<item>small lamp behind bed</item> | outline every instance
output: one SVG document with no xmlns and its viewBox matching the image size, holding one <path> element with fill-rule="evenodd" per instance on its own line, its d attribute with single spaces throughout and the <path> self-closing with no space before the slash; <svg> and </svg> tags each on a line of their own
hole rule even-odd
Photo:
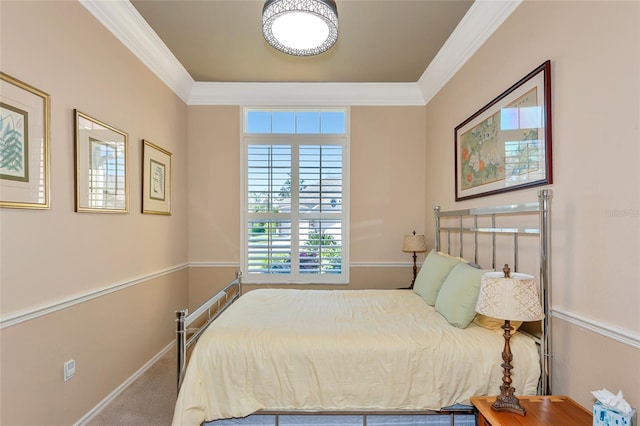
<svg viewBox="0 0 640 426">
<path fill-rule="evenodd" d="M 426 252 L 427 250 L 425 235 L 421 234 L 416 234 L 414 229 L 413 234 L 409 234 L 405 235 L 403 243 L 402 252 L 413 252 L 413 279 L 410 288 L 413 288 L 417 275 L 417 268 L 416 261 L 417 257 L 416 253 Z"/>
<path fill-rule="evenodd" d="M 504 370 L 503 383 L 500 387 L 501 393 L 492 405 L 492 409 L 499 411 L 506 411 L 522 415 L 526 414 L 525 410 L 520 404 L 518 399 L 514 394 L 515 390 L 511 385 L 511 362 L 513 358 L 509 344 L 512 329 L 510 321 L 537 321 L 545 317 L 541 307 L 537 284 L 534 277 L 530 275 L 517 273 L 511 274 L 509 266 L 505 264 L 503 274 L 498 272 L 489 272 L 482 275 L 481 285 L 476 307 L 476 312 L 491 317 L 505 320 L 504 326 L 503 324 L 505 344 L 502 354 L 502 366 Z"/>
</svg>

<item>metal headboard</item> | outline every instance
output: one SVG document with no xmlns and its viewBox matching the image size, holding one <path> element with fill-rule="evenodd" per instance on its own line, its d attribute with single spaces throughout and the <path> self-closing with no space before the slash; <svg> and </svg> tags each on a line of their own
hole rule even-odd
<svg viewBox="0 0 640 426">
<path fill-rule="evenodd" d="M 473 234 L 474 262 L 478 264 L 478 234 L 489 234 L 491 238 L 491 268 L 496 269 L 496 236 L 502 234 L 511 235 L 513 239 L 514 270 L 518 271 L 518 244 L 520 236 L 539 236 L 539 273 L 541 302 L 545 316 L 541 323 L 540 347 L 541 351 L 541 374 L 540 393 L 544 395 L 551 395 L 551 340 L 550 317 L 551 259 L 551 209 L 552 190 L 539 190 L 538 195 L 538 202 L 514 205 L 447 211 L 441 211 L 439 206 L 434 207 L 435 235 L 435 251 L 442 251 L 441 240 L 441 234 L 446 232 L 447 244 L 446 252 L 451 254 L 451 240 L 452 234 L 457 234 L 459 239 L 458 243 L 459 251 L 458 256 L 463 257 L 464 234 Z M 499 217 L 519 214 L 538 214 L 538 227 L 500 227 L 496 224 Z M 458 218 L 457 226 L 441 226 L 442 217 L 452 218 Z M 479 217 L 489 217 L 492 225 L 488 227 L 479 226 Z M 473 225 L 465 225 L 465 221 L 473 220 Z"/>
</svg>

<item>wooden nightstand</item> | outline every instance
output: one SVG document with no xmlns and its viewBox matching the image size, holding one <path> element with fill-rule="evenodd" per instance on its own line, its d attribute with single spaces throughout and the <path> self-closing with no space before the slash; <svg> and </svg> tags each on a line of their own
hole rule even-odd
<svg viewBox="0 0 640 426">
<path fill-rule="evenodd" d="M 557 425 L 568 426 L 591 426 L 593 421 L 592 413 L 568 397 L 553 395 L 549 396 L 518 396 L 521 405 L 526 411 L 526 416 L 505 412 L 498 412 L 491 409 L 491 405 L 497 397 L 493 396 L 470 397 L 471 402 L 478 411 L 477 426 L 553 426 Z"/>
</svg>

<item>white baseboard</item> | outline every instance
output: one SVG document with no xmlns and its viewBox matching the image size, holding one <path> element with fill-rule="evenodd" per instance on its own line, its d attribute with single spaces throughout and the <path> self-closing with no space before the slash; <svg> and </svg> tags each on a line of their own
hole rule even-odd
<svg viewBox="0 0 640 426">
<path fill-rule="evenodd" d="M 101 412 L 106 407 L 130 385 L 143 374 L 156 362 L 175 346 L 175 341 L 173 341 L 164 348 L 118 387 L 74 424 L 74 426 L 82 426 L 86 424 Z"/>
</svg>

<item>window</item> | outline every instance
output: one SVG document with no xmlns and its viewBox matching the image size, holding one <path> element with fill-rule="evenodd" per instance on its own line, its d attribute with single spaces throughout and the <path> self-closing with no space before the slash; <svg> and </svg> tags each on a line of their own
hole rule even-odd
<svg viewBox="0 0 640 426">
<path fill-rule="evenodd" d="M 242 259 L 243 281 L 253 283 L 348 283 L 348 134 L 347 129 L 348 113 L 347 109 L 282 110 L 245 108 L 244 113 L 241 163 L 243 183 L 242 232 Z"/>
</svg>

